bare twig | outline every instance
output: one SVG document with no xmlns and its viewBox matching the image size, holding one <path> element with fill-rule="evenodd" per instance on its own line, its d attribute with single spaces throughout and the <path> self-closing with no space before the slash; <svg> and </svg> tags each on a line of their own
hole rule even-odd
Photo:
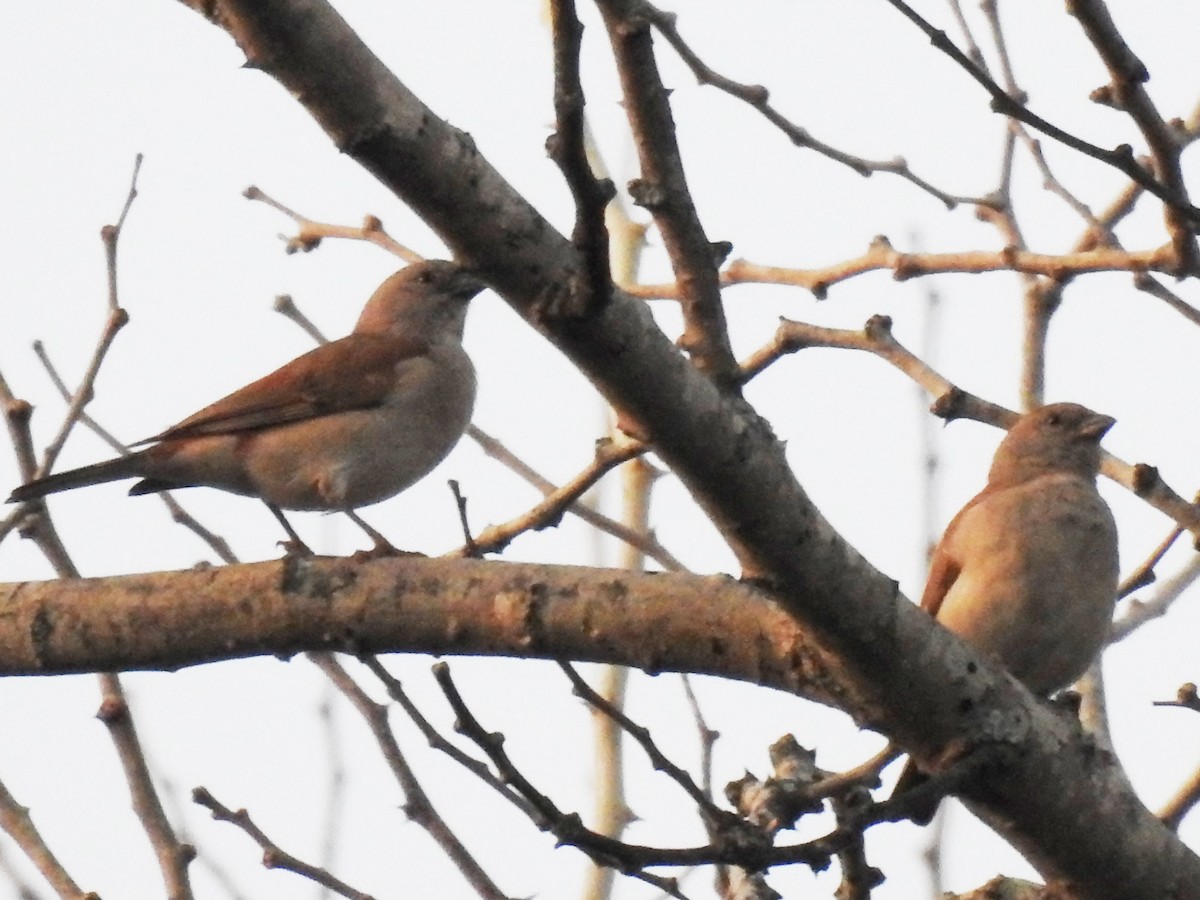
<svg viewBox="0 0 1200 900">
<path fill-rule="evenodd" d="M 454 498 L 465 542 L 463 546 L 464 555 L 469 558 L 483 558 L 483 553 L 477 546 L 471 533 L 467 513 L 467 498 L 462 494 L 458 480 L 450 479 L 448 483 Z"/>
<path fill-rule="evenodd" d="M 79 385 L 73 395 L 58 431 L 43 451 L 41 464 L 36 473 L 40 478 L 49 472 L 84 408 L 93 398 L 95 378 L 118 332 L 128 321 L 128 313 L 119 305 L 117 291 L 117 250 L 121 234 L 132 203 L 137 194 L 137 180 L 142 160 L 140 153 L 136 159 L 128 194 L 116 224 L 103 226 L 101 236 L 106 252 L 108 279 L 108 298 L 109 312 L 95 349 Z"/>
<path fill-rule="evenodd" d="M 427 831 L 480 897 L 486 900 L 508 900 L 495 884 L 438 813 L 404 756 L 389 725 L 387 707 L 374 702 L 351 677 L 331 653 L 313 652 L 307 656 L 331 681 L 365 720 L 405 797 L 402 808 L 407 816 Z"/>
<path fill-rule="evenodd" d="M 1188 813 L 1200 803 L 1200 769 L 1197 769 L 1170 800 L 1158 811 L 1157 815 L 1171 830 L 1177 830 Z"/>
<path fill-rule="evenodd" d="M 297 226 L 297 234 L 291 237 L 281 235 L 287 253 L 308 252 L 319 246 L 321 240 L 327 237 L 365 241 L 375 244 L 409 263 L 421 260 L 421 256 L 393 239 L 384 229 L 381 220 L 372 215 L 365 216 L 362 227 L 337 226 L 309 219 L 295 212 L 267 195 L 256 186 L 251 185 L 243 191 L 243 196 L 250 200 L 262 202 L 293 220 Z"/>
<path fill-rule="evenodd" d="M 1153 583 L 1156 579 L 1155 570 L 1158 564 L 1169 550 L 1183 533 L 1183 527 L 1176 526 L 1139 566 L 1122 581 L 1117 590 L 1117 600 L 1123 599 L 1139 589 Z"/>
<path fill-rule="evenodd" d="M 641 865 L 630 866 L 619 854 L 630 846 L 585 828 L 577 815 L 566 815 L 560 812 L 550 798 L 536 790 L 512 762 L 503 748 L 503 735 L 485 731 L 464 702 L 451 677 L 448 664 L 438 662 L 433 668 L 434 675 L 456 715 L 456 728 L 479 746 L 497 768 L 503 781 L 513 787 L 530 805 L 533 820 L 538 827 L 552 831 L 561 843 L 577 847 L 599 864 L 619 866 L 625 874 L 656 886 L 672 897 L 686 900 L 673 879 L 659 877 L 644 871 Z"/>
<path fill-rule="evenodd" d="M 1016 419 L 1017 413 L 963 391 L 952 384 L 902 346 L 891 333 L 891 320 L 885 316 L 873 316 L 862 331 L 831 329 L 783 319 L 773 341 L 759 350 L 743 363 L 743 371 L 749 375 L 758 373 L 785 354 L 809 347 L 837 347 L 871 352 L 898 368 L 935 398 L 931 409 L 935 414 L 947 419 L 965 417 L 1007 429 Z M 1188 502 L 1163 482 L 1156 469 L 1145 464 L 1131 465 L 1108 453 L 1102 455 L 1102 473 L 1195 534 L 1200 534 L 1200 505 Z"/>
<path fill-rule="evenodd" d="M 1180 686 L 1175 699 L 1167 701 L 1154 701 L 1153 705 L 1157 707 L 1175 707 L 1189 709 L 1196 712 L 1200 712 L 1200 692 L 1195 684 L 1189 682 Z"/>
<path fill-rule="evenodd" d="M 1200 209 L 1192 206 L 1185 194 L 1181 194 L 1171 185 L 1160 181 L 1138 163 L 1129 145 L 1122 145 L 1113 150 L 1107 150 L 1076 137 L 1035 114 L 1024 105 L 1008 95 L 999 85 L 957 48 L 944 32 L 934 27 L 902 0 L 887 1 L 924 32 L 934 46 L 957 63 L 992 96 L 991 108 L 998 113 L 1018 119 L 1042 133 L 1077 151 L 1115 168 L 1176 209 L 1179 215 L 1194 226 L 1200 223 Z M 1177 260 L 1181 263 L 1190 260 Z"/>
<path fill-rule="evenodd" d="M 43 840 L 29 815 L 29 810 L 18 803 L 4 785 L 0 782 L 0 826 L 21 849 L 46 880 L 58 896 L 64 900 L 99 900 L 98 894 L 81 890 Z"/>
<path fill-rule="evenodd" d="M 963 197 L 941 190 L 912 171 L 904 157 L 895 157 L 890 160 L 868 160 L 861 156 L 854 156 L 818 140 L 807 130 L 789 119 L 770 103 L 770 92 L 760 84 L 740 84 L 709 67 L 683 39 L 679 32 L 676 13 L 662 11 L 644 1 L 640 11 L 675 50 L 701 84 L 708 84 L 759 111 L 764 118 L 786 135 L 788 140 L 801 149 L 811 150 L 867 178 L 876 173 L 896 175 L 935 197 L 952 210 L 961 203 L 984 204 L 990 201 L 984 197 Z"/>
<path fill-rule="evenodd" d="M 852 170 L 861 176 L 868 177 L 876 173 L 888 173 L 902 178 L 941 201 L 949 210 L 961 203 L 976 204 L 986 203 L 988 199 L 953 195 L 937 188 L 914 173 L 904 159 L 899 157 L 888 160 L 870 160 L 841 151 L 813 137 L 807 130 L 788 119 L 769 102 L 769 92 L 765 86 L 739 83 L 718 73 L 707 65 L 683 39 L 678 30 L 676 14 L 658 9 L 646 1 L 638 5 L 638 13 L 649 20 L 690 69 L 699 83 L 709 85 L 749 105 L 787 136 L 795 146 L 813 151 Z"/>
<path fill-rule="evenodd" d="M 474 538 L 474 548 L 462 547 L 450 555 L 467 556 L 469 548 L 480 554 L 500 552 L 516 537 L 529 530 L 538 530 L 556 525 L 567 510 L 604 475 L 617 466 L 647 451 L 648 447 L 640 441 L 623 438 L 599 442 L 593 462 L 572 479 L 525 513 L 501 525 L 489 526 Z"/>
<path fill-rule="evenodd" d="M 1149 271 L 1170 272 L 1174 252 L 1169 244 L 1152 250 L 1130 251 L 1100 246 L 1064 254 L 1046 254 L 1011 248 L 994 251 L 973 251 L 938 253 L 912 253 L 896 250 L 885 237 L 874 240 L 866 252 L 857 257 L 815 269 L 804 269 L 756 264 L 745 260 L 733 260 L 721 274 L 722 287 L 754 282 L 792 286 L 809 290 L 819 299 L 823 299 L 832 285 L 871 271 L 889 270 L 897 280 L 947 273 L 1019 272 L 1061 278 L 1088 273 L 1111 271 Z M 679 299 L 680 287 L 674 283 L 636 285 L 629 292 L 644 299 Z"/>
<path fill-rule="evenodd" d="M 1154 162 L 1154 172 L 1169 194 L 1161 195 L 1167 201 L 1164 211 L 1166 226 L 1177 256 L 1176 274 L 1197 273 L 1200 269 L 1200 253 L 1197 248 L 1196 233 L 1200 221 L 1190 203 L 1180 161 L 1182 147 L 1175 132 L 1160 115 L 1143 84 L 1150 79 L 1148 70 L 1123 39 L 1102 0 L 1067 0 L 1067 11 L 1077 19 L 1109 71 L 1111 82 L 1093 94 L 1093 99 L 1126 111 L 1142 133 Z"/>
<path fill-rule="evenodd" d="M 185 510 L 169 490 L 155 493 L 166 507 L 173 521 L 191 531 L 198 537 L 226 564 L 234 564 L 239 561 L 226 540 L 206 527 Z M 129 455 L 130 447 L 118 439 L 87 413 L 81 412 L 79 422 L 99 437 L 111 448 L 120 455 Z M 34 345 L 35 352 L 57 390 L 66 400 L 70 400 L 70 392 L 42 344 L 39 340 Z"/>
<path fill-rule="evenodd" d="M 255 841 L 263 850 L 263 865 L 267 868 L 277 868 L 292 872 L 330 889 L 339 895 L 354 900 L 375 900 L 371 895 L 356 890 L 320 867 L 312 865 L 280 849 L 255 825 L 245 809 L 231 810 L 217 801 L 205 787 L 198 787 L 193 790 L 193 801 L 210 810 L 214 819 L 231 823 L 239 828 Z"/>
<path fill-rule="evenodd" d="M 1182 315 L 1194 324 L 1200 325 L 1200 311 L 1195 307 L 1170 290 L 1158 280 L 1144 272 L 1136 272 L 1134 276 L 1134 283 L 1136 288 L 1164 302 L 1172 309 Z"/>
<path fill-rule="evenodd" d="M 437 731 L 409 698 L 398 679 L 389 673 L 376 656 L 366 655 L 359 658 L 383 684 L 389 696 L 398 703 L 425 737 L 431 747 L 445 754 L 528 816 L 532 817 L 536 814 L 532 807 L 505 783 L 494 775 L 486 764 L 468 755 Z"/>
<path fill-rule="evenodd" d="M 573 315 L 585 315 L 599 310 L 610 301 L 612 293 L 612 278 L 609 266 L 609 238 L 605 223 L 605 209 L 615 195 L 615 189 L 610 179 L 596 177 L 593 173 L 586 147 L 583 88 L 580 79 L 580 50 L 583 28 L 576 14 L 573 0 L 552 0 L 549 4 L 554 56 L 554 104 L 556 116 L 556 130 L 547 141 L 547 152 L 561 170 L 574 199 L 576 216 L 572 239 L 584 262 L 585 283 L 576 286 L 580 293 Z"/>
<path fill-rule="evenodd" d="M 120 680 L 115 674 L 103 673 L 98 676 L 102 693 L 102 700 L 97 716 L 106 727 L 117 751 L 131 795 L 134 810 L 154 849 L 169 897 L 173 900 L 187 900 L 193 896 L 186 869 L 195 856 L 195 848 L 179 841 L 164 810 L 151 776 Z"/>
<path fill-rule="evenodd" d="M 1110 643 L 1116 643 L 1126 638 L 1144 624 L 1165 614 L 1179 597 L 1200 578 L 1200 556 L 1193 556 L 1184 568 L 1173 576 L 1158 583 L 1156 591 L 1150 599 L 1144 601 L 1135 599 L 1127 603 L 1124 615 L 1114 622 L 1109 639 Z"/>
<path fill-rule="evenodd" d="M 567 507 L 566 511 L 643 553 L 669 571 L 684 571 L 685 567 L 664 547 L 651 532 L 640 533 L 580 502 L 576 502 Z M 484 452 L 504 465 L 547 497 L 558 494 L 561 489 L 521 460 L 499 441 L 472 424 L 466 433 L 482 448 Z"/>
<path fill-rule="evenodd" d="M 649 209 L 659 230 L 679 284 L 684 330 L 678 342 L 700 369 L 722 389 L 736 391 L 741 384 L 728 335 L 717 269 L 723 259 L 707 236 L 689 194 L 667 92 L 659 75 L 651 33 L 641 10 L 641 0 L 600 0 L 598 6 L 607 28 L 622 87 L 625 111 L 630 123 L 641 166 L 641 177 L 628 186 L 635 203 Z"/>
<path fill-rule="evenodd" d="M 614 704 L 593 690 L 569 663 L 559 660 L 558 664 L 571 682 L 575 693 L 591 706 L 613 720 L 640 745 L 656 770 L 664 773 L 683 789 L 708 819 L 733 827 L 736 820 L 729 811 L 717 806 L 687 772 L 667 758 L 657 746 L 647 728 L 636 723 Z"/>
</svg>

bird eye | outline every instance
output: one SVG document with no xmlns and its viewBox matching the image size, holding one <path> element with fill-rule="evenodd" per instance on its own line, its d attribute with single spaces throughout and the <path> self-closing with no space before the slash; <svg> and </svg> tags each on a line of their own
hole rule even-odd
<svg viewBox="0 0 1200 900">
<path fill-rule="evenodd" d="M 432 279 L 432 274 L 429 270 L 425 270 L 418 274 L 417 280 L 422 283 L 429 283 Z"/>
<path fill-rule="evenodd" d="M 1057 426 L 1061 424 L 1061 418 L 1058 413 L 1051 413 L 1046 420 L 1047 424 L 1051 426 Z"/>
</svg>

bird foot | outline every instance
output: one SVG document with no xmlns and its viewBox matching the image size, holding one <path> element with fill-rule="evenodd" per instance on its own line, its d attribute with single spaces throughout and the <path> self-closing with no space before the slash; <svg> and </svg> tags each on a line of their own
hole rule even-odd
<svg viewBox="0 0 1200 900">
<path fill-rule="evenodd" d="M 356 562 L 364 562 L 380 558 L 403 557 L 428 558 L 426 554 L 414 551 L 407 551 L 398 549 L 389 542 L 377 540 L 370 550 L 359 550 L 351 555 L 351 559 Z"/>
<path fill-rule="evenodd" d="M 1063 714 L 1072 719 L 1078 719 L 1083 697 L 1079 692 L 1072 690 L 1063 690 L 1047 700 L 1048 707 Z"/>
<path fill-rule="evenodd" d="M 316 554 L 304 543 L 298 539 L 282 540 L 277 542 L 277 546 L 283 548 L 284 552 L 284 558 L 295 559 L 306 559 L 315 557 Z"/>
</svg>

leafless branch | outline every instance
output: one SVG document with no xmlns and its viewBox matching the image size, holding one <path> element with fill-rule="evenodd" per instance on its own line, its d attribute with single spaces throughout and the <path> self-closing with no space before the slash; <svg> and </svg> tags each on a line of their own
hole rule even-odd
<svg viewBox="0 0 1200 900">
<path fill-rule="evenodd" d="M 609 266 L 609 237 L 605 222 L 605 209 L 615 195 L 615 189 L 610 179 L 597 177 L 593 173 L 587 150 L 584 111 L 585 100 L 579 72 L 581 44 L 583 29 L 575 11 L 574 0 L 553 0 L 549 3 L 554 59 L 554 104 L 556 116 L 556 130 L 547 141 L 547 152 L 561 170 L 574 199 L 577 214 L 571 241 L 582 256 L 585 279 L 577 286 L 582 295 L 574 315 L 585 315 L 599 310 L 610 301 L 612 293 L 612 278 Z"/>
<path fill-rule="evenodd" d="M 825 298 L 830 286 L 868 272 L 890 270 L 897 281 L 945 273 L 980 273 L 1009 271 L 1062 278 L 1089 273 L 1111 271 L 1149 271 L 1170 272 L 1174 253 L 1170 245 L 1144 251 L 1130 251 L 1100 246 L 1091 249 L 1062 254 L 1043 254 L 1010 247 L 995 251 L 975 251 L 936 253 L 912 253 L 896 250 L 886 238 L 877 237 L 863 255 L 816 269 L 805 269 L 757 264 L 741 259 L 732 261 L 721 273 L 722 286 L 750 283 L 767 283 L 808 289 L 819 299 Z M 680 288 L 675 284 L 646 284 L 630 287 L 630 294 L 645 299 L 678 299 Z"/>
<path fill-rule="evenodd" d="M 507 900 L 507 896 L 495 884 L 437 811 L 403 754 L 389 725 L 387 707 L 376 703 L 367 695 L 331 653 L 311 653 L 307 656 L 330 680 L 365 720 L 405 797 L 402 808 L 407 816 L 427 831 L 480 897 L 486 900 Z"/>
<path fill-rule="evenodd" d="M 653 214 L 678 282 L 685 329 L 678 342 L 704 374 L 708 375 L 722 390 L 736 390 L 740 382 L 728 334 L 717 271 L 724 254 L 716 249 L 706 234 L 690 196 L 675 133 L 674 122 L 666 90 L 659 75 L 650 29 L 643 13 L 641 0 L 599 0 L 598 5 L 610 38 L 624 97 L 624 104 L 641 165 L 641 177 L 628 185 L 633 200 Z"/>
<path fill-rule="evenodd" d="M 0 782 L 0 826 L 21 849 L 62 900 L 99 900 L 98 894 L 81 890 L 46 844 L 32 821 L 27 808 L 19 804 L 4 785 Z"/>
<path fill-rule="evenodd" d="M 308 863 L 280 849 L 254 823 L 246 809 L 231 810 L 216 800 L 206 788 L 198 787 L 193 790 L 193 801 L 210 810 L 214 819 L 231 823 L 239 828 L 255 841 L 263 849 L 263 865 L 267 868 L 277 868 L 297 874 L 352 900 L 375 900 L 371 895 L 358 891 L 320 867 Z"/>
<path fill-rule="evenodd" d="M 1180 162 L 1182 147 L 1175 132 L 1160 115 L 1143 84 L 1150 79 L 1149 72 L 1125 41 L 1113 21 L 1103 0 L 1068 0 L 1067 11 L 1077 19 L 1109 71 L 1111 82 L 1093 94 L 1093 100 L 1111 105 L 1128 113 L 1145 139 L 1154 163 L 1154 171 L 1165 191 L 1159 196 L 1168 201 L 1163 213 L 1177 258 L 1176 274 L 1197 274 L 1200 270 L 1200 252 L 1197 247 L 1196 234 L 1200 219 L 1190 201 Z"/>
<path fill-rule="evenodd" d="M 367 215 L 361 227 L 340 226 L 311 220 L 290 209 L 263 192 L 256 186 L 251 185 L 243 191 L 243 196 L 250 200 L 262 202 L 293 220 L 298 228 L 296 235 L 290 237 L 279 235 L 285 243 L 285 249 L 287 253 L 308 252 L 316 248 L 324 238 L 338 238 L 365 241 L 373 243 L 409 263 L 421 260 L 421 256 L 398 242 L 386 232 L 380 219 L 372 215 Z"/>
<path fill-rule="evenodd" d="M 937 188 L 914 173 L 902 157 L 885 160 L 870 160 L 841 151 L 817 139 L 805 129 L 787 118 L 770 103 L 768 89 L 763 85 L 739 83 L 717 72 L 707 65 L 683 39 L 677 26 L 677 14 L 659 9 L 648 2 L 639 3 L 637 12 L 651 22 L 691 70 L 699 83 L 709 85 L 749 105 L 786 135 L 795 146 L 813 151 L 865 177 L 878 173 L 894 174 L 941 201 L 949 210 L 961 203 L 974 204 L 988 203 L 988 199 L 954 195 Z"/>
<path fill-rule="evenodd" d="M 1018 119 L 1042 133 L 1085 155 L 1098 160 L 1120 171 L 1175 209 L 1180 216 L 1194 227 L 1200 223 L 1200 210 L 1191 205 L 1186 194 L 1180 194 L 1171 184 L 1161 182 L 1139 165 L 1129 145 L 1122 145 L 1113 150 L 1107 150 L 1083 140 L 1048 122 L 1011 97 L 992 79 L 953 44 L 944 31 L 938 30 L 902 0 L 887 1 L 925 33 L 935 47 L 955 61 L 992 96 L 992 108 L 995 112 Z M 1178 266 L 1194 262 L 1186 257 L 1176 261 Z M 1176 274 L 1187 274 L 1188 269 L 1178 268 Z"/>
</svg>

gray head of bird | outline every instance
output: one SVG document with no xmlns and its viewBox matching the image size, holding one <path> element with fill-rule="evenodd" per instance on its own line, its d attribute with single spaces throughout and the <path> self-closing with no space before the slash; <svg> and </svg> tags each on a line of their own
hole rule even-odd
<svg viewBox="0 0 1200 900">
<path fill-rule="evenodd" d="M 395 333 L 432 341 L 447 339 L 461 340 L 469 301 L 486 286 L 469 271 L 454 263 L 442 260 L 426 260 L 411 264 L 386 279 L 368 300 L 354 328 L 354 333 Z"/>
<path fill-rule="evenodd" d="M 996 451 L 989 479 L 989 484 L 1022 482 L 1046 473 L 1067 472 L 1093 478 L 1099 473 L 1101 459 L 1100 441 L 1115 423 L 1115 419 L 1074 403 L 1057 403 L 1041 407 L 1024 414 L 1010 430 Z"/>
</svg>

